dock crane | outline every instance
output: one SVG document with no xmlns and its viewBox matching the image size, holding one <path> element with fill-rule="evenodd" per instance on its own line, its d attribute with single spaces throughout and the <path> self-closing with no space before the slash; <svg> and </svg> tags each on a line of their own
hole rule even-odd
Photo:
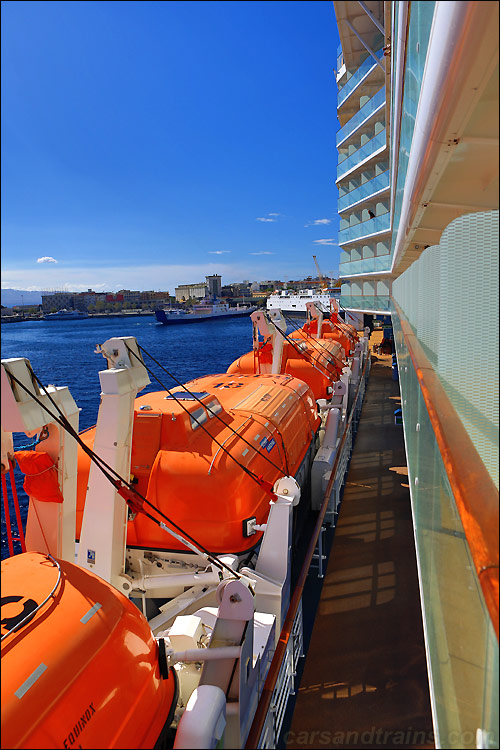
<svg viewBox="0 0 500 750">
<path fill-rule="evenodd" d="M 313 259 L 315 263 L 318 274 L 318 278 L 323 289 L 327 287 L 327 285 L 324 278 L 318 263 L 316 255 L 312 255 Z"/>
</svg>

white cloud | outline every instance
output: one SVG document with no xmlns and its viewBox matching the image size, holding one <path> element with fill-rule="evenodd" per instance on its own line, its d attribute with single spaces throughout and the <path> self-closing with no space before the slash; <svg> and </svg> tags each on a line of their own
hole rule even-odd
<svg viewBox="0 0 500 750">
<path fill-rule="evenodd" d="M 39 258 L 38 258 L 36 262 L 39 263 L 57 263 L 59 262 L 52 257 L 50 256 L 44 256 Z"/>
<path fill-rule="evenodd" d="M 260 255 L 273 255 L 274 253 L 266 251 L 261 251 L 259 252 L 254 252 L 249 254 L 252 255 L 257 256 Z"/>
<path fill-rule="evenodd" d="M 323 218 L 325 219 L 321 219 L 313 220 L 313 221 L 306 224 L 305 227 L 316 226 L 326 225 L 330 224 L 332 220 L 331 219 Z"/>
<path fill-rule="evenodd" d="M 314 240 L 314 244 L 330 246 L 338 246 L 334 239 L 317 239 L 319 240 Z"/>
<path fill-rule="evenodd" d="M 217 250 L 219 251 L 209 251 L 209 254 L 213 254 L 220 255 L 232 252 L 230 251 L 225 250 L 227 251 Z"/>
<path fill-rule="evenodd" d="M 282 217 L 282 215 L 278 213 L 269 212 L 263 217 L 257 217 L 256 220 L 262 222 L 276 222 L 279 217 Z"/>
</svg>

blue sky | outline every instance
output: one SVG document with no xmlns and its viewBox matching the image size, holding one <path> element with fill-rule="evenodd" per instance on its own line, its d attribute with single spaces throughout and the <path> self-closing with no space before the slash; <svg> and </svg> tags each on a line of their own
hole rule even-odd
<svg viewBox="0 0 500 750">
<path fill-rule="evenodd" d="M 331 1 L 226 2 L 8 2 L 2 2 L 2 287 L 29 289 L 174 289 L 176 284 L 202 280 L 209 273 L 221 273 L 223 284 L 248 279 L 293 279 L 316 274 L 312 254 L 316 254 L 325 275 L 338 271 L 338 260 L 335 174 L 336 90 L 334 69 L 339 38 Z"/>
</svg>

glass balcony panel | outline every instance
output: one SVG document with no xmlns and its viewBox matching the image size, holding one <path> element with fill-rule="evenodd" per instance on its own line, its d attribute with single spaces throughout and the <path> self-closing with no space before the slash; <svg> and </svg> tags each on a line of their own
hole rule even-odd
<svg viewBox="0 0 500 750">
<path fill-rule="evenodd" d="M 385 106 L 385 86 L 366 102 L 359 110 L 337 133 L 336 142 L 338 148 L 347 138 L 351 136 L 362 123 L 372 116 L 373 113 Z"/>
<path fill-rule="evenodd" d="M 337 70 L 340 70 L 344 62 L 343 58 L 343 54 L 342 47 L 340 44 L 337 49 Z"/>
<path fill-rule="evenodd" d="M 340 88 L 338 92 L 337 107 L 340 107 L 345 102 L 355 89 L 361 82 L 377 64 L 370 54 L 346 83 Z M 375 52 L 378 59 L 382 59 L 383 55 L 383 48 Z"/>
<path fill-rule="evenodd" d="M 379 232 L 390 230 L 390 212 L 381 215 L 339 231 L 338 238 L 339 245 L 343 245 L 361 238 L 366 237 Z"/>
<path fill-rule="evenodd" d="M 392 318 L 397 355 L 403 413 L 403 424 L 408 460 L 408 480 L 411 490 L 416 552 L 419 563 L 422 596 L 421 603 L 426 630 L 426 643 L 430 667 L 430 674 L 436 709 L 435 719 L 439 742 L 435 746 L 451 748 L 498 748 L 498 643 L 477 575 L 464 528 L 447 474 L 418 376 L 397 313 Z M 478 728 L 482 729 L 480 737 L 476 736 Z"/>
<path fill-rule="evenodd" d="M 350 206 L 354 205 L 364 199 L 369 197 L 390 186 L 390 173 L 389 170 L 379 175 L 339 198 L 338 203 L 338 214 L 345 210 Z"/>
<path fill-rule="evenodd" d="M 385 129 L 365 144 L 354 153 L 341 161 L 339 160 L 337 168 L 337 180 L 341 179 L 353 169 L 364 161 L 372 156 L 373 154 L 386 145 L 386 134 Z"/>
<path fill-rule="evenodd" d="M 343 308 L 356 310 L 357 309 L 376 313 L 391 311 L 390 296 L 353 296 L 341 295 L 340 299 L 340 303 Z"/>
<path fill-rule="evenodd" d="M 385 271 L 390 271 L 391 267 L 392 255 L 383 255 L 385 256 L 380 256 L 342 263 L 339 264 L 339 274 L 340 278 L 350 277 L 363 274 L 380 272 Z"/>
</svg>

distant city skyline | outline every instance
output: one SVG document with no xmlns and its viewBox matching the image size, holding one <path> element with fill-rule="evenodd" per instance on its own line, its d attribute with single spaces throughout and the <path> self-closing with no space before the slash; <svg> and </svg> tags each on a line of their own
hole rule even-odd
<svg viewBox="0 0 500 750">
<path fill-rule="evenodd" d="M 331 2 L 25 2 L 2 2 L 2 287 L 35 290 L 66 288 L 83 290 L 170 289 L 218 272 L 227 284 L 249 279 L 315 276 L 314 253 L 325 276 L 337 275 L 339 257 L 335 178 L 336 87 L 334 70 L 339 35 Z"/>
</svg>

